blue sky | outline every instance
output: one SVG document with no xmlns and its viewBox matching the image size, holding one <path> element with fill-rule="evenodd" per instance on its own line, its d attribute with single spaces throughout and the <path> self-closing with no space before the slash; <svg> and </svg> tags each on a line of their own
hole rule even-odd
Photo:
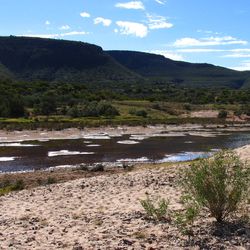
<svg viewBox="0 0 250 250">
<path fill-rule="evenodd" d="M 92 43 L 102 46 L 106 50 L 114 49 L 143 51 L 161 54 L 172 59 L 193 62 L 205 62 L 240 70 L 250 70 L 250 35 L 249 28 L 250 0 L 143 0 L 139 1 L 119 0 L 0 0 L 0 35 L 19 35 L 45 37 L 60 39 L 74 40 Z"/>
</svg>

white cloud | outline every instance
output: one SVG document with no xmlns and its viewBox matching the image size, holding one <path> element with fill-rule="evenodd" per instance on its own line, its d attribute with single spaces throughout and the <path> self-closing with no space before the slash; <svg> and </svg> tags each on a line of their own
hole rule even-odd
<svg viewBox="0 0 250 250">
<path fill-rule="evenodd" d="M 199 39 L 187 37 L 176 40 L 173 45 L 176 47 L 184 47 L 203 46 L 207 46 L 226 45 L 236 45 L 234 44 L 246 45 L 247 43 L 247 41 L 241 40 L 238 39 L 230 36 L 218 37 L 213 37 L 213 36 L 211 37 L 203 38 Z"/>
<path fill-rule="evenodd" d="M 89 13 L 85 12 L 81 12 L 80 15 L 81 17 L 85 18 L 89 18 L 91 15 Z"/>
<path fill-rule="evenodd" d="M 45 38 L 54 38 L 52 39 L 57 38 L 59 37 L 59 34 L 23 34 L 19 36 L 30 37 Z"/>
<path fill-rule="evenodd" d="M 231 53 L 223 56 L 223 57 L 228 58 L 250 58 L 250 49 L 248 48 L 244 48 L 240 49 L 234 49 L 226 51 Z"/>
<path fill-rule="evenodd" d="M 132 1 L 124 3 L 119 3 L 115 4 L 115 7 L 119 8 L 132 9 L 140 9 L 144 10 L 145 8 L 142 2 L 140 1 Z"/>
<path fill-rule="evenodd" d="M 46 38 L 56 39 L 66 37 L 64 36 L 69 36 L 86 35 L 90 33 L 83 31 L 73 31 L 71 32 L 64 33 L 50 34 L 24 34 L 19 36 L 22 36 L 29 37 Z"/>
<path fill-rule="evenodd" d="M 155 0 L 155 2 L 160 3 L 158 4 L 164 5 L 165 3 L 165 1 L 161 0 Z"/>
<path fill-rule="evenodd" d="M 236 53 L 232 54 L 225 55 L 222 57 L 229 58 L 250 58 L 250 54 Z"/>
<path fill-rule="evenodd" d="M 50 21 L 46 20 L 48 21 L 45 21 L 45 25 L 50 25 Z"/>
<path fill-rule="evenodd" d="M 243 71 L 250 70 L 250 61 L 243 61 L 240 66 L 238 66 L 233 68 L 234 70 Z"/>
<path fill-rule="evenodd" d="M 116 31 L 121 33 L 119 34 L 128 35 L 134 35 L 134 36 L 142 38 L 147 36 L 148 32 L 148 27 L 143 24 L 134 22 L 122 21 L 118 21 L 115 23 L 119 26 L 119 30 Z"/>
<path fill-rule="evenodd" d="M 177 51 L 181 53 L 208 53 L 219 52 L 223 52 L 227 50 L 219 49 L 215 49 L 199 48 L 194 48 L 192 49 L 178 49 Z"/>
<path fill-rule="evenodd" d="M 232 52 L 244 53 L 245 52 L 250 52 L 250 48 L 243 48 L 239 49 L 235 49 L 229 50 Z"/>
<path fill-rule="evenodd" d="M 161 16 L 156 16 L 148 14 L 147 15 L 148 21 L 148 25 L 149 29 L 160 29 L 169 28 L 173 27 L 173 24 L 168 22 L 167 21 L 165 17 Z"/>
<path fill-rule="evenodd" d="M 238 57 L 246 57 L 248 56 L 244 56 L 243 52 L 244 53 L 249 53 L 245 55 L 250 55 L 248 54 L 250 53 L 250 49 L 246 48 L 240 49 L 219 49 L 201 48 L 186 48 L 182 49 L 178 49 L 175 51 L 182 53 L 210 53 L 221 52 L 234 53 L 239 55 L 241 54 L 243 55 Z M 236 57 L 238 56 L 222 56 L 225 57 Z M 234 55 L 233 53 L 232 55 Z"/>
<path fill-rule="evenodd" d="M 102 18 L 104 17 L 98 17 L 94 19 L 94 24 L 102 24 L 102 25 L 107 27 L 111 25 L 112 21 L 113 20 Z"/>
<path fill-rule="evenodd" d="M 69 30 L 70 28 L 70 26 L 68 25 L 64 25 L 59 28 L 61 30 Z"/>
<path fill-rule="evenodd" d="M 63 33 L 59 34 L 60 37 L 69 36 L 85 35 L 89 34 L 90 33 L 83 31 L 73 31 L 71 32 Z"/>
<path fill-rule="evenodd" d="M 219 35 L 222 33 L 212 31 L 210 30 L 206 30 L 198 29 L 197 32 L 200 33 L 208 34 L 213 35 Z"/>
<path fill-rule="evenodd" d="M 183 61 L 184 59 L 184 57 L 180 54 L 173 51 L 161 50 L 152 50 L 148 52 L 151 53 L 162 55 L 167 58 L 169 58 L 173 60 L 179 61 Z"/>
</svg>

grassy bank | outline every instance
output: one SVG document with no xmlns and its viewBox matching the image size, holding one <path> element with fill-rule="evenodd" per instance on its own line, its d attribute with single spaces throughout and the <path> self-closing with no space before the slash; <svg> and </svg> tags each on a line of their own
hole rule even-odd
<svg viewBox="0 0 250 250">
<path fill-rule="evenodd" d="M 113 116 L 84 117 L 72 117 L 68 115 L 62 115 L 56 114 L 47 116 L 33 115 L 26 118 L 0 118 L 0 129 L 13 130 L 31 130 L 40 129 L 59 130 L 69 128 L 82 128 L 86 127 L 113 126 L 125 125 L 132 126 L 139 126 L 161 124 L 170 124 L 177 125 L 189 123 L 194 124 L 228 124 L 244 122 L 244 120 L 234 119 L 226 120 L 228 119 L 219 119 L 216 114 L 216 112 L 223 110 L 227 111 L 230 116 L 238 118 L 234 115 L 238 108 L 239 110 L 239 105 L 216 105 L 212 104 L 208 105 L 193 105 L 186 103 L 164 102 L 154 102 L 138 100 L 139 101 L 131 100 L 126 100 L 122 101 L 116 101 L 112 102 L 113 107 L 119 112 L 119 115 Z M 199 117 L 193 116 L 193 112 L 206 112 L 208 111 L 215 112 L 215 115 L 209 117 L 205 114 Z"/>
<path fill-rule="evenodd" d="M 232 122 L 228 122 L 223 119 L 213 118 L 183 118 L 177 117 L 160 119 L 160 118 L 155 119 L 149 118 L 131 118 L 129 119 L 120 117 L 116 118 L 87 118 L 69 119 L 53 117 L 48 118 L 32 119 L 2 119 L 0 122 L 0 129 L 11 131 L 18 130 L 30 130 L 41 129 L 56 130 L 60 130 L 73 127 L 82 129 L 86 127 L 112 126 L 126 125 L 131 126 L 141 126 L 161 124 L 172 125 L 178 125 L 190 123 L 191 124 L 204 124 L 202 125 L 211 124 L 232 124 Z"/>
</svg>

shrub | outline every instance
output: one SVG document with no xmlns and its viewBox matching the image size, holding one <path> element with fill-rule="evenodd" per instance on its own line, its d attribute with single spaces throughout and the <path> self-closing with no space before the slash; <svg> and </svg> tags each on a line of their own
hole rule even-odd
<svg viewBox="0 0 250 250">
<path fill-rule="evenodd" d="M 21 179 L 12 181 L 9 179 L 4 179 L 0 184 L 0 196 L 3 195 L 4 195 L 10 192 L 15 191 L 23 190 L 25 187 L 24 181 Z"/>
<path fill-rule="evenodd" d="M 25 186 L 24 182 L 21 178 L 20 180 L 17 180 L 12 186 L 12 190 L 15 191 L 23 190 Z"/>
<path fill-rule="evenodd" d="M 50 175 L 47 179 L 46 183 L 47 185 L 54 184 L 57 182 L 55 178 L 54 177 L 50 177 Z"/>
<path fill-rule="evenodd" d="M 188 169 L 184 170 L 183 185 L 185 189 L 195 201 L 203 207 L 208 209 L 213 217 L 215 217 L 218 222 L 222 222 L 224 220 L 234 212 L 237 211 L 239 205 L 243 200 L 249 188 L 249 182 L 250 172 L 247 165 L 240 161 L 239 157 L 233 151 L 221 151 L 209 159 L 203 159 L 195 163 Z"/>
<path fill-rule="evenodd" d="M 146 118 L 148 114 L 145 110 L 139 110 L 131 109 L 129 112 L 129 114 L 138 116 Z"/>
<path fill-rule="evenodd" d="M 181 197 L 182 200 L 181 200 L 183 204 L 185 209 L 182 211 L 176 211 L 174 214 L 174 221 L 176 225 L 179 229 L 181 233 L 185 235 L 192 236 L 193 234 L 192 226 L 197 216 L 199 215 L 200 209 L 199 203 L 194 200 L 191 196 L 187 195 Z"/>
<path fill-rule="evenodd" d="M 226 119 L 228 114 L 228 112 L 224 110 L 221 110 L 218 114 L 218 118 L 222 119 Z"/>
<path fill-rule="evenodd" d="M 119 114 L 118 110 L 113 106 L 109 103 L 105 101 L 100 101 L 99 103 L 97 102 L 91 102 L 86 105 L 83 111 L 83 116 L 95 117 L 104 116 L 112 117 L 114 116 L 118 116 Z"/>
<path fill-rule="evenodd" d="M 154 103 L 152 106 L 152 108 L 158 110 L 162 110 L 162 108 L 159 103 Z"/>
<path fill-rule="evenodd" d="M 118 110 L 113 106 L 109 103 L 105 101 L 100 101 L 97 106 L 98 114 L 101 116 L 109 116 L 113 117 L 114 116 L 118 116 L 119 114 Z"/>
<path fill-rule="evenodd" d="M 161 220 L 165 219 L 169 211 L 168 208 L 169 205 L 169 201 L 164 199 L 164 198 L 154 200 L 149 198 L 149 196 L 146 196 L 148 197 L 144 200 L 140 200 L 140 202 L 145 211 L 148 216 L 152 218 L 157 220 Z"/>
<path fill-rule="evenodd" d="M 190 111 L 192 110 L 192 108 L 190 104 L 184 104 L 183 107 L 185 110 Z"/>
</svg>

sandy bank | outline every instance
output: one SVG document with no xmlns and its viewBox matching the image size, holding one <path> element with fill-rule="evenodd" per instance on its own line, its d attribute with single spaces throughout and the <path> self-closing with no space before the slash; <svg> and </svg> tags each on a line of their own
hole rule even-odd
<svg viewBox="0 0 250 250">
<path fill-rule="evenodd" d="M 213 235 L 215 231 L 213 220 L 205 215 L 194 227 L 193 247 L 187 247 L 187 238 L 181 234 L 172 223 L 156 223 L 147 219 L 138 199 L 143 199 L 148 195 L 164 197 L 170 200 L 170 207 L 175 210 L 182 208 L 179 199 L 181 192 L 177 184 L 178 180 L 177 169 L 187 166 L 183 165 L 174 165 L 166 167 L 160 166 L 153 168 L 139 168 L 131 172 L 125 172 L 109 175 L 101 175 L 33 189 L 10 194 L 0 198 L 0 249 L 7 249 L 135 249 L 200 249 L 205 246 L 209 249 L 249 249 L 250 245 L 249 236 L 250 231 L 240 234 L 230 232 L 227 236 Z"/>
<path fill-rule="evenodd" d="M 118 137 L 124 135 L 143 135 L 148 137 L 153 136 L 157 134 L 169 134 L 174 136 L 183 135 L 183 133 L 188 133 L 197 135 L 202 136 L 214 136 L 218 133 L 225 132 L 250 131 L 250 124 L 237 125 L 237 124 L 231 126 L 217 125 L 210 125 L 206 126 L 190 124 L 175 126 L 177 125 L 169 125 L 147 126 L 144 127 L 140 126 L 131 127 L 127 126 L 113 127 L 85 128 L 87 129 L 82 130 L 74 128 L 58 131 L 36 130 L 10 131 L 0 130 L 0 143 L 9 142 L 18 142 L 34 140 L 43 141 L 55 139 L 75 139 L 92 137 L 99 136 L 103 136 Z"/>
<path fill-rule="evenodd" d="M 235 150 L 238 155 L 239 155 L 241 159 L 245 161 L 249 161 L 250 163 L 250 145 L 245 145 L 245 146 L 238 148 Z"/>
</svg>

